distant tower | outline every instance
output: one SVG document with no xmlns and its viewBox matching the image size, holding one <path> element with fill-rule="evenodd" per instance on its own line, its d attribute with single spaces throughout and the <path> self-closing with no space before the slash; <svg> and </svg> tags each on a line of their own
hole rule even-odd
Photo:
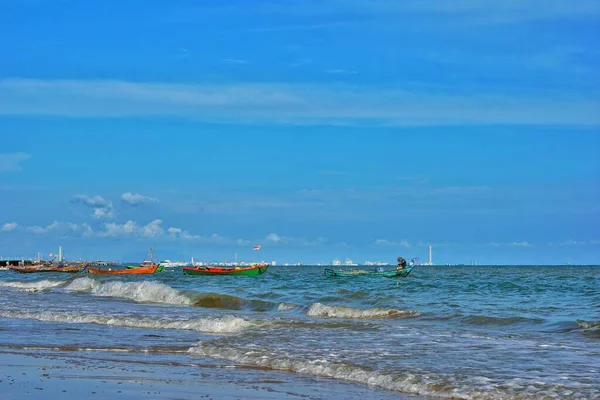
<svg viewBox="0 0 600 400">
<path fill-rule="evenodd" d="M 432 247 L 433 246 L 429 245 L 429 265 L 433 265 L 432 260 Z"/>
<path fill-rule="evenodd" d="M 63 260 L 62 246 L 59 246 L 58 262 L 62 262 Z"/>
</svg>

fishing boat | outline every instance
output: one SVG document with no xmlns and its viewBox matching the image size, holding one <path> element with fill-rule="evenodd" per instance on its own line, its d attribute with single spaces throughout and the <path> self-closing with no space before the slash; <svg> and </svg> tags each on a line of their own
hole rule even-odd
<svg viewBox="0 0 600 400">
<path fill-rule="evenodd" d="M 339 269 L 332 269 L 326 268 L 324 271 L 324 276 L 329 277 L 345 277 L 368 276 L 373 276 L 389 278 L 407 277 L 413 269 L 412 265 L 409 266 L 403 257 L 398 257 L 397 259 L 398 263 L 396 268 L 392 270 L 384 270 L 381 266 L 374 270 L 356 269 L 345 270 Z"/>
<path fill-rule="evenodd" d="M 157 264 L 153 264 L 153 265 L 145 267 L 128 268 L 120 269 L 111 269 L 113 268 L 104 269 L 92 268 L 88 267 L 87 269 L 90 274 L 98 274 L 121 275 L 131 275 L 148 274 L 152 274 L 156 272 L 159 266 Z"/>
<path fill-rule="evenodd" d="M 88 264 L 61 265 L 46 264 L 36 264 L 38 265 L 20 266 L 12 266 L 8 268 L 14 272 L 23 273 L 31 273 L 52 272 L 73 273 L 77 273 L 82 271 Z"/>
<path fill-rule="evenodd" d="M 157 267 L 156 272 L 160 272 L 163 270 L 164 266 L 153 261 L 152 256 L 152 249 L 151 247 L 148 253 L 148 260 L 144 260 L 140 265 L 128 265 L 126 268 L 130 269 L 147 268 L 151 267 L 156 265 Z"/>
<path fill-rule="evenodd" d="M 250 276 L 263 275 L 267 270 L 270 264 L 256 264 L 249 267 L 240 267 L 240 266 L 224 268 L 220 267 L 209 266 L 183 267 L 183 273 L 189 275 L 225 275 Z"/>
<path fill-rule="evenodd" d="M 125 268 L 131 269 L 148 268 L 156 265 L 157 267 L 156 272 L 160 272 L 164 269 L 164 265 L 157 264 L 152 261 L 146 260 L 147 261 L 143 261 L 140 265 L 129 265 Z"/>
<path fill-rule="evenodd" d="M 377 276 L 381 277 L 392 278 L 405 277 L 409 275 L 413 268 L 412 266 L 401 269 L 385 270 L 376 270 L 372 271 L 361 269 L 342 270 L 328 269 L 323 270 L 326 277 L 345 277 L 368 276 Z"/>
</svg>

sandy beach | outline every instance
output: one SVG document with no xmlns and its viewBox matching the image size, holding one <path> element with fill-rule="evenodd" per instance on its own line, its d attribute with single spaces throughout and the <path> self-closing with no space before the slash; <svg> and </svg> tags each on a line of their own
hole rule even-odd
<svg viewBox="0 0 600 400">
<path fill-rule="evenodd" d="M 294 375 L 275 371 L 215 364 L 157 365 L 153 363 L 130 362 L 91 355 L 74 354 L 70 357 L 7 350 L 0 352 L 0 398 L 9 400 L 57 399 L 66 398 L 95 399 L 182 399 L 376 399 L 397 399 L 408 398 L 398 393 L 366 387 L 354 384 Z"/>
</svg>

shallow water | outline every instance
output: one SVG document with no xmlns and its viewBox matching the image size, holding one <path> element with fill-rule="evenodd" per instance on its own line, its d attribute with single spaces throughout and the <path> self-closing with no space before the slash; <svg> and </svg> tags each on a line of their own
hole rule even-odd
<svg viewBox="0 0 600 400">
<path fill-rule="evenodd" d="M 105 277 L 53 273 L 24 275 L 0 270 L 0 351 L 51 351 L 67 354 L 109 354 L 113 356 L 141 358 L 149 365 L 159 366 L 172 357 L 192 363 L 225 361 L 234 365 L 256 367 L 301 376 L 314 376 L 365 385 L 393 393 L 417 394 L 434 398 L 496 399 L 515 398 L 600 398 L 600 267 L 497 266 L 493 267 L 417 267 L 408 278 L 392 279 L 377 277 L 326 278 L 319 267 L 271 267 L 265 275 L 254 277 L 212 277 L 183 275 L 180 269 L 147 276 Z"/>
</svg>

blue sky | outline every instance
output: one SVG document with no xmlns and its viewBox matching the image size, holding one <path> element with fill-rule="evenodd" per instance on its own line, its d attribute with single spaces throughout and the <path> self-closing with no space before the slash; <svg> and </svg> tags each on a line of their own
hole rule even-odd
<svg viewBox="0 0 600 400">
<path fill-rule="evenodd" d="M 53 252 L 62 243 L 68 257 L 137 260 L 152 246 L 158 258 L 216 260 L 257 258 L 251 246 L 262 243 L 261 258 L 283 262 L 327 262 L 334 258 L 393 262 L 397 256 L 426 258 L 428 244 L 433 245 L 435 263 L 597 263 L 600 258 L 600 86 L 598 38 L 600 2 L 447 0 L 443 1 L 332 0 L 312 1 L 104 1 L 2 0 L 0 8 L 0 48 L 0 255 L 19 256 Z"/>
</svg>

